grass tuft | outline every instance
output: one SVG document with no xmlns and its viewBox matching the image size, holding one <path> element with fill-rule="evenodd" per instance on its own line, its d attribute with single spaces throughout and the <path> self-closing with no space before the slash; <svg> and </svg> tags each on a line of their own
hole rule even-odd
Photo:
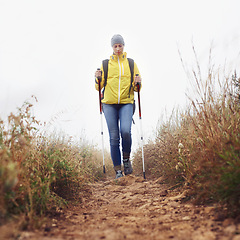
<svg viewBox="0 0 240 240">
<path fill-rule="evenodd" d="M 42 222 L 40 219 L 44 218 L 47 214 L 55 212 L 66 206 L 73 201 L 81 202 L 81 199 L 87 194 L 92 194 L 87 183 L 106 178 L 102 172 L 102 154 L 96 147 L 89 144 L 85 140 L 80 143 L 74 143 L 70 137 L 68 140 L 66 136 L 47 136 L 40 133 L 41 124 L 31 113 L 32 103 L 26 102 L 19 108 L 16 114 L 11 113 L 8 118 L 8 122 L 0 121 L 0 223 L 2 223 L 11 216 L 25 216 L 21 222 L 22 228 L 37 228 Z M 110 162 L 107 152 L 106 163 Z"/>
<path fill-rule="evenodd" d="M 181 111 L 175 109 L 168 121 L 162 122 L 159 125 L 155 141 L 148 143 L 144 147 L 146 170 L 146 177 L 164 177 L 165 181 L 174 185 L 188 186 L 191 189 L 190 194 L 196 203 L 219 203 L 223 206 L 226 206 L 232 216 L 237 216 L 240 212 L 240 100 L 240 80 L 235 71 L 231 73 L 229 77 L 221 73 L 219 69 L 215 70 L 214 66 L 210 66 L 208 70 L 205 79 L 202 75 L 202 70 L 200 64 L 196 63 L 196 70 L 192 70 L 191 84 L 193 88 L 191 91 L 192 95 L 188 94 L 189 103 L 185 110 Z M 134 157 L 134 163 L 140 175 L 141 167 L 141 152 L 139 148 Z"/>
</svg>

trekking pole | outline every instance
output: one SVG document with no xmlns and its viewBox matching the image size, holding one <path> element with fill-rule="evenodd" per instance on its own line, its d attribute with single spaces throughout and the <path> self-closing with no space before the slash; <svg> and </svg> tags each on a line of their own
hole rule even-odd
<svg viewBox="0 0 240 240">
<path fill-rule="evenodd" d="M 103 172 L 105 175 L 105 165 L 104 150 L 104 145 L 103 130 L 103 125 L 102 114 L 102 110 L 101 95 L 101 91 L 100 87 L 101 77 L 96 78 L 98 79 L 99 95 L 99 101 L 100 113 L 101 125 L 101 129 L 102 143 L 102 147 L 103 163 Z M 99 68 L 96 70 L 100 70 Z"/>
<path fill-rule="evenodd" d="M 140 85 L 141 84 L 137 83 L 138 95 L 138 99 L 139 113 L 139 117 L 140 127 L 141 137 L 142 157 L 143 171 L 143 175 L 144 179 L 146 179 L 145 174 L 145 170 L 144 157 L 143 142 L 143 138 L 142 123 L 141 111 L 140 96 Z M 138 74 L 135 75 L 138 76 Z"/>
</svg>

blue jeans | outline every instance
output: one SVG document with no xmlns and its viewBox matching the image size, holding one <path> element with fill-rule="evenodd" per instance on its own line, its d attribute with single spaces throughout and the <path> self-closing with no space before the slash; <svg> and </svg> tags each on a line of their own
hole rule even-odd
<svg viewBox="0 0 240 240">
<path fill-rule="evenodd" d="M 110 141 L 110 148 L 111 156 L 113 163 L 114 166 L 122 165 L 121 164 L 120 139 L 120 135 L 121 135 L 122 145 L 122 152 L 125 154 L 129 154 L 130 156 L 132 142 L 131 131 L 133 112 L 133 104 L 103 104 L 103 110 L 106 120 L 108 128 Z"/>
</svg>

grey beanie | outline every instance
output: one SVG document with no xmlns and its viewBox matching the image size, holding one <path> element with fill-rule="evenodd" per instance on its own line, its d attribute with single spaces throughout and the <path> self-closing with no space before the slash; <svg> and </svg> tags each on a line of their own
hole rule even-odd
<svg viewBox="0 0 240 240">
<path fill-rule="evenodd" d="M 113 47 L 114 44 L 121 44 L 125 45 L 125 44 L 124 40 L 122 36 L 118 34 L 117 34 L 113 36 L 111 40 L 111 46 Z"/>
</svg>

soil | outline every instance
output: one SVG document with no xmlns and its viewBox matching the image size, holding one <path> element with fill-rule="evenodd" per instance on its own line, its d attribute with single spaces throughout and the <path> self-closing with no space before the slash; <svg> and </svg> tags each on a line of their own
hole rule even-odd
<svg viewBox="0 0 240 240">
<path fill-rule="evenodd" d="M 122 240 L 126 239 L 139 240 L 171 239 L 186 240 L 200 240 L 205 239 L 209 240 L 216 239 L 240 240 L 240 223 L 236 223 L 233 219 L 221 217 L 221 213 L 216 211 L 216 206 L 197 206 L 192 204 L 186 200 L 186 191 L 179 192 L 162 183 L 161 179 L 155 180 L 144 180 L 143 178 L 130 175 L 119 179 L 95 183 L 90 186 L 92 193 L 84 198 L 82 202 L 70 207 L 57 216 L 51 218 L 47 224 L 40 230 L 21 232 L 16 239 L 27 240 L 33 240 L 37 239 L 46 240 L 50 239 L 63 240 L 96 240 L 100 239 L 107 240 Z M 10 233 L 1 230 L 6 239 L 11 239 Z"/>
</svg>

